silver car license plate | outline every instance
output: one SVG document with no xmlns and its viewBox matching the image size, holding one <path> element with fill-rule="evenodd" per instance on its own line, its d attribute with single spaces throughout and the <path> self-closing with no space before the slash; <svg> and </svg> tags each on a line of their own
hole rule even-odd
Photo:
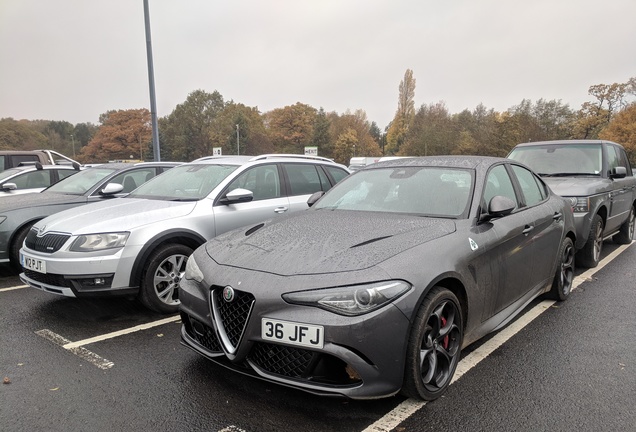
<svg viewBox="0 0 636 432">
<path fill-rule="evenodd" d="M 35 271 L 41 273 L 46 274 L 46 261 L 39 259 L 20 253 L 20 262 L 23 268 Z"/>
</svg>

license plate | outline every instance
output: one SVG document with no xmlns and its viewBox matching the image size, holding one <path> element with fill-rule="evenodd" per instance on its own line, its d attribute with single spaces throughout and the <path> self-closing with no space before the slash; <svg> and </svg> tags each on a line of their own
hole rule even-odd
<svg viewBox="0 0 636 432">
<path fill-rule="evenodd" d="M 323 348 L 324 342 L 324 330 L 323 326 L 319 326 L 292 322 L 283 321 L 266 318 L 262 318 L 262 322 L 261 337 L 265 340 L 270 340 L 295 345 L 314 348 Z"/>
<path fill-rule="evenodd" d="M 46 274 L 46 261 L 38 259 L 25 255 L 22 252 L 20 255 L 20 260 L 21 266 L 27 269 Z"/>
</svg>

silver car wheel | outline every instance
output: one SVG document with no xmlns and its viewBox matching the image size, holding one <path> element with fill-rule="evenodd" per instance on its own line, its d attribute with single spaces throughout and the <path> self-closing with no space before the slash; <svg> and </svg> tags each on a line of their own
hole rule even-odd
<svg viewBox="0 0 636 432">
<path fill-rule="evenodd" d="M 180 282 L 184 276 L 186 264 L 188 257 L 184 255 L 174 255 L 167 258 L 161 262 L 156 271 L 153 280 L 153 284 L 155 288 L 155 292 L 160 301 L 168 305 L 175 305 L 179 304 L 178 293 Z"/>
</svg>

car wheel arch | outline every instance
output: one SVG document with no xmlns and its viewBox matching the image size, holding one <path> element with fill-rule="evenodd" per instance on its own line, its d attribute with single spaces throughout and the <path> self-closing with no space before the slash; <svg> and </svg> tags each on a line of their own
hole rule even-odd
<svg viewBox="0 0 636 432">
<path fill-rule="evenodd" d="M 411 326 L 414 322 L 415 316 L 426 296 L 433 288 L 438 287 L 446 288 L 454 294 L 460 303 L 461 312 L 463 317 L 463 325 L 465 330 L 468 319 L 467 319 L 469 310 L 468 305 L 468 296 L 465 285 L 457 275 L 452 275 L 446 274 L 434 279 L 420 294 L 417 303 L 414 307 L 410 318 Z"/>
<path fill-rule="evenodd" d="M 199 234 L 193 231 L 180 229 L 175 229 L 158 234 L 150 240 L 147 241 L 136 258 L 130 275 L 129 286 L 134 287 L 139 287 L 141 282 L 145 264 L 154 250 L 158 247 L 165 244 L 181 244 L 189 247 L 195 249 L 207 241 Z"/>
</svg>

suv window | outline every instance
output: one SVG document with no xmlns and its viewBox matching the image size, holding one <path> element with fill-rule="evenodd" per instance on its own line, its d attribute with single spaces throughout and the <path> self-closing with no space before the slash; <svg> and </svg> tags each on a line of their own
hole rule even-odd
<svg viewBox="0 0 636 432">
<path fill-rule="evenodd" d="M 547 193 L 543 184 L 528 170 L 522 167 L 516 165 L 512 165 L 512 168 L 518 180 L 524 196 L 525 198 L 525 204 L 528 206 L 532 206 L 541 202 L 547 197 Z"/>
<path fill-rule="evenodd" d="M 349 173 L 341 168 L 329 166 L 324 166 L 324 167 L 334 179 L 335 183 L 337 183 L 349 175 Z"/>
<path fill-rule="evenodd" d="M 253 194 L 253 201 L 277 198 L 281 196 L 280 179 L 277 166 L 272 164 L 257 166 L 247 170 L 239 175 L 236 179 L 231 182 L 228 188 L 228 192 L 238 188 L 250 190 Z"/>
<path fill-rule="evenodd" d="M 284 164 L 285 167 L 290 186 L 290 195 L 294 196 L 299 195 L 308 195 L 318 191 L 325 190 L 322 185 L 315 165 L 305 164 Z"/>
</svg>

